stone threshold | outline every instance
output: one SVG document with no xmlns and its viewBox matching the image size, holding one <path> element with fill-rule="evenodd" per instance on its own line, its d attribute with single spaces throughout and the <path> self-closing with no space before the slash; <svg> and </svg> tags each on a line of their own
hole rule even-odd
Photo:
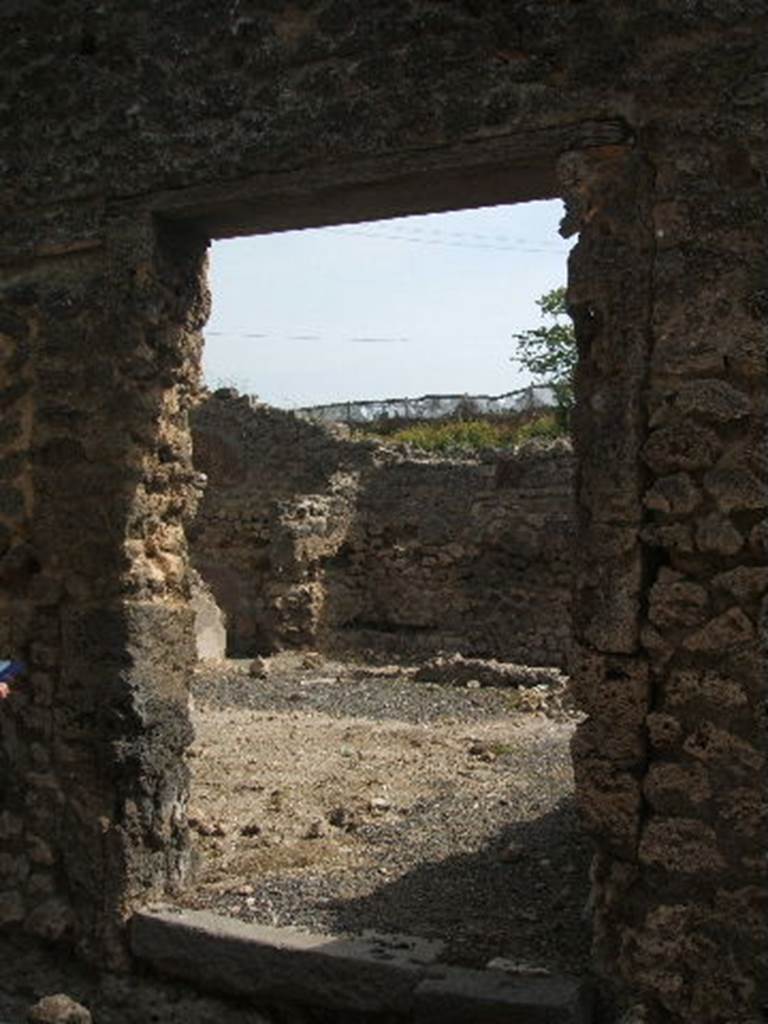
<svg viewBox="0 0 768 1024">
<path fill-rule="evenodd" d="M 372 934 L 351 938 L 305 933 L 298 930 L 257 925 L 206 912 L 157 907 L 134 913 L 130 927 L 130 947 L 136 958 L 162 976 L 189 981 L 209 993 L 234 996 L 262 1004 L 291 1004 L 330 1010 L 397 1016 L 414 1024 L 562 1024 L 590 1024 L 592 1017 L 592 988 L 586 980 L 566 976 L 513 973 L 499 969 L 477 970 L 450 966 L 439 962 L 444 944 L 410 936 Z"/>
</svg>

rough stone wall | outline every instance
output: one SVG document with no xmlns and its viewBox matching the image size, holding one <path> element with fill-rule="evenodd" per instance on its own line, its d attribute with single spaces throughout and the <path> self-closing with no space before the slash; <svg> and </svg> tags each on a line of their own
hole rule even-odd
<svg viewBox="0 0 768 1024">
<path fill-rule="evenodd" d="M 204 495 L 189 531 L 192 560 L 226 615 L 229 653 L 242 656 L 273 652 L 284 647 L 316 645 L 325 601 L 324 562 L 340 548 L 353 516 L 358 483 L 364 470 L 373 465 L 373 446 L 342 440 L 328 429 L 222 389 L 199 403 L 191 416 L 195 466 L 207 477 Z"/>
<path fill-rule="evenodd" d="M 2 272 L 4 486 L 2 502 L 2 649 L 21 653 L 29 668 L 0 717 L 3 738 L 0 829 L 0 920 L 40 937 L 77 943 L 85 955 L 120 962 L 121 912 L 132 895 L 159 892 L 184 877 L 188 857 L 185 806 L 188 771 L 180 757 L 191 735 L 186 716 L 188 674 L 195 658 L 190 644 L 183 531 L 177 512 L 192 509 L 196 496 L 183 409 L 196 384 L 195 367 L 201 341 L 197 329 L 207 316 L 201 245 L 160 244 L 151 225 L 132 222 L 105 232 L 103 247 L 63 260 L 42 261 Z M 152 309 L 145 323 L 137 310 Z"/>
<path fill-rule="evenodd" d="M 290 645 L 355 650 L 372 645 L 384 651 L 431 655 L 442 649 L 539 665 L 563 665 L 570 639 L 572 457 L 563 445 L 481 460 L 428 459 L 366 442 L 355 442 L 289 414 L 219 391 L 196 407 L 192 420 L 195 465 L 209 477 L 205 493 L 190 532 L 192 561 L 211 586 L 228 620 L 230 652 L 242 655 L 271 652 Z"/>
<path fill-rule="evenodd" d="M 766 417 L 765 252 L 751 232 L 761 207 L 757 153 L 749 151 L 749 126 L 718 112 L 686 109 L 655 130 L 649 153 L 620 149 L 568 159 L 561 168 L 572 217 L 582 231 L 568 271 L 580 353 L 576 429 L 579 557 L 574 605 L 576 652 L 572 666 L 580 704 L 589 715 L 573 743 L 577 788 L 586 823 L 595 836 L 596 954 L 598 967 L 647 996 L 654 1021 L 754 1021 L 765 1004 L 766 951 L 765 826 L 766 544 Z M 692 78 L 679 69 L 689 88 L 705 73 L 696 61 Z M 734 98 L 747 87 L 730 78 Z"/>
<path fill-rule="evenodd" d="M 343 647 L 371 646 L 429 656 L 438 649 L 535 665 L 564 665 L 570 642 L 570 593 L 572 562 L 572 464 L 570 450 L 543 450 L 485 462 L 413 459 L 387 460 L 364 475 L 360 483 L 353 517 L 341 547 L 325 567 L 326 610 L 323 622 L 329 644 Z"/>
<path fill-rule="evenodd" d="M 580 241 L 571 263 L 569 292 L 581 348 L 577 457 L 579 583 L 575 597 L 576 680 L 588 718 L 575 748 L 579 799 L 596 840 L 597 963 L 625 998 L 643 1000 L 653 1024 L 744 1024 L 760 1018 L 758 980 L 766 975 L 764 686 L 766 677 L 765 495 L 766 378 L 766 150 L 763 41 L 768 35 L 765 0 L 513 0 L 467 0 L 240 2 L 119 0 L 101 6 L 9 0 L 0 9 L 3 117 L 0 121 L 0 314 L 2 354 L 0 635 L 33 669 L 2 716 L 4 772 L 0 836 L 4 922 L 80 943 L 95 956 L 114 958 L 121 914 L 184 872 L 184 680 L 192 655 L 182 523 L 195 495 L 184 412 L 205 313 L 200 260 L 205 237 L 566 194 Z"/>
</svg>

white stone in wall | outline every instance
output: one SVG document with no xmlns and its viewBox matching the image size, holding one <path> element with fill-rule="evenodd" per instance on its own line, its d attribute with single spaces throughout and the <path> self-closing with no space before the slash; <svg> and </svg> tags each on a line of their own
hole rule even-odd
<svg viewBox="0 0 768 1024">
<path fill-rule="evenodd" d="M 191 605 L 195 614 L 195 636 L 197 656 L 199 661 L 222 660 L 226 654 L 226 623 L 224 614 L 219 607 L 209 589 L 198 576 L 192 586 Z"/>
</svg>

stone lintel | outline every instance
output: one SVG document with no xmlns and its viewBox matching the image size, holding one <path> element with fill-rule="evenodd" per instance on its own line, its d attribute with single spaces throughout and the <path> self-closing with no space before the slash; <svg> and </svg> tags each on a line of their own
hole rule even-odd
<svg viewBox="0 0 768 1024">
<path fill-rule="evenodd" d="M 323 167 L 316 164 L 279 173 L 262 173 L 240 180 L 166 191 L 148 196 L 128 197 L 118 205 L 125 208 L 150 209 L 167 221 L 181 221 L 205 236 L 226 237 L 370 220 L 415 213 L 439 212 L 467 205 L 470 193 L 474 200 L 470 205 L 491 205 L 557 197 L 559 190 L 555 167 L 563 151 L 630 145 L 629 130 L 623 121 L 606 119 L 496 136 L 398 153 L 394 156 L 379 156 Z"/>
</svg>

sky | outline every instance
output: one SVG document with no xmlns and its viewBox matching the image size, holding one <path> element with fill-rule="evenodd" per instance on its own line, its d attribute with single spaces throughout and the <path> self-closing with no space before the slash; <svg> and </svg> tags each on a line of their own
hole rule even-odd
<svg viewBox="0 0 768 1024">
<path fill-rule="evenodd" d="M 567 254 L 572 244 L 556 234 L 563 207 L 559 200 L 493 207 L 218 241 L 211 251 L 212 316 L 205 331 L 204 372 L 208 387 L 232 386 L 283 408 L 347 401 L 440 394 L 500 394 L 528 384 L 531 377 L 511 360 L 514 353 L 513 333 L 541 324 L 536 298 L 565 282 Z"/>
</svg>

